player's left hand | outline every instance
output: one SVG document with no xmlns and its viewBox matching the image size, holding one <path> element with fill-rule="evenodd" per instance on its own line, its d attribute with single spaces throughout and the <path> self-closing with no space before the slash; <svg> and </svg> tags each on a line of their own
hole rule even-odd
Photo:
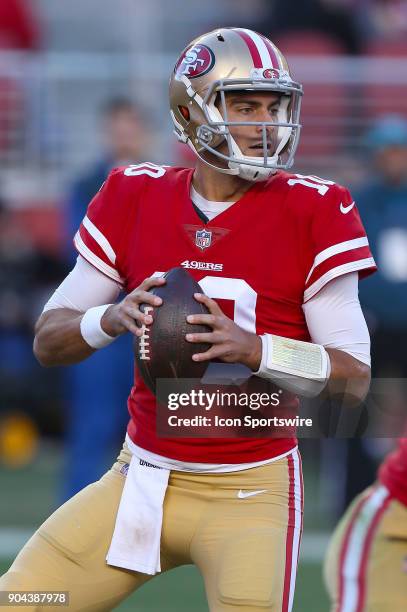
<svg viewBox="0 0 407 612">
<path fill-rule="evenodd" d="M 212 332 L 204 333 L 190 333 L 186 335 L 186 341 L 194 343 L 208 343 L 212 345 L 205 353 L 197 353 L 192 356 L 194 361 L 205 361 L 213 359 L 219 359 L 224 362 L 233 363 L 242 363 L 254 371 L 258 370 L 261 361 L 262 345 L 260 337 L 243 329 L 225 315 L 214 300 L 203 294 L 195 293 L 194 298 L 208 308 L 210 314 L 196 314 L 187 316 L 187 322 L 193 324 L 204 324 L 212 328 Z"/>
</svg>

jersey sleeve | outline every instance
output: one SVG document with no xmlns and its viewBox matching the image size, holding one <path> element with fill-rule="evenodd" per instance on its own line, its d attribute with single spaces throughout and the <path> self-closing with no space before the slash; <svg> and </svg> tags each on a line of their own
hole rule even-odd
<svg viewBox="0 0 407 612">
<path fill-rule="evenodd" d="M 333 185 L 325 196 L 317 196 L 310 232 L 310 244 L 312 251 L 309 255 L 309 267 L 306 278 L 304 294 L 304 303 L 313 297 L 331 280 L 349 272 L 358 271 L 360 277 L 368 275 L 376 270 L 376 265 L 369 247 L 368 239 L 355 203 L 348 190 L 338 185 Z"/>
<path fill-rule="evenodd" d="M 407 438 L 403 437 L 398 441 L 398 446 L 393 452 L 388 455 L 382 464 L 379 469 L 378 476 L 381 483 L 389 490 L 393 497 L 394 497 L 400 501 L 407 507 Z M 403 435 L 407 436 L 407 429 Z"/>
<path fill-rule="evenodd" d="M 129 191 L 123 175 L 123 169 L 115 168 L 110 174 L 90 203 L 85 216 L 74 238 L 74 244 L 78 252 L 91 264 L 108 277 L 124 286 L 125 282 L 120 265 L 125 244 L 126 229 L 128 222 L 130 202 Z"/>
</svg>

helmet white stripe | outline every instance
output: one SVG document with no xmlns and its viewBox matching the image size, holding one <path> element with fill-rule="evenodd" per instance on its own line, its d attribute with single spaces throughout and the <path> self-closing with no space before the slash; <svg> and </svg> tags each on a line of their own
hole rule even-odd
<svg viewBox="0 0 407 612">
<path fill-rule="evenodd" d="M 270 53 L 274 53 L 275 57 L 276 57 L 278 62 L 278 66 L 280 70 L 284 70 L 284 65 L 282 59 L 281 54 L 279 50 L 272 42 L 267 40 L 266 45 L 266 46 L 270 46 L 272 50 Z"/>
<path fill-rule="evenodd" d="M 243 32 L 252 40 L 256 47 L 260 56 L 263 69 L 264 68 L 269 68 L 271 64 L 273 68 L 278 68 L 281 66 L 275 66 L 271 55 L 265 43 L 260 35 L 253 31 L 248 29 L 242 29 Z"/>
</svg>

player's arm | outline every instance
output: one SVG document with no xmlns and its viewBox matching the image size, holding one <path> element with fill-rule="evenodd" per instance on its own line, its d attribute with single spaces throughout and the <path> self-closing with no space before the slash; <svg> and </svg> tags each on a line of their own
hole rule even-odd
<svg viewBox="0 0 407 612">
<path fill-rule="evenodd" d="M 344 404 L 351 406 L 360 404 L 366 396 L 369 390 L 371 378 L 371 370 L 369 366 L 361 362 L 342 350 L 326 348 L 326 350 L 329 355 L 331 370 L 327 385 L 323 392 L 330 397 L 341 397 Z"/>
<path fill-rule="evenodd" d="M 322 345 L 328 354 L 330 362 L 330 373 L 328 383 L 324 392 L 331 396 L 343 396 L 344 400 L 348 405 L 361 403 L 369 389 L 371 376 L 370 341 L 369 333 L 358 298 L 358 272 L 352 272 L 333 280 L 308 302 L 303 305 L 308 329 L 313 342 Z"/>
<path fill-rule="evenodd" d="M 35 328 L 34 353 L 38 361 L 44 366 L 68 365 L 80 362 L 90 356 L 95 350 L 108 345 L 117 337 L 129 331 L 140 336 L 142 332 L 140 325 L 152 323 L 152 318 L 143 314 L 139 308 L 140 304 L 145 303 L 157 306 L 162 300 L 148 292 L 152 287 L 164 284 L 165 280 L 161 278 L 149 278 L 117 304 L 110 303 L 117 299 L 121 289 L 116 282 L 108 278 L 79 256 L 76 266 L 51 297 L 38 320 Z"/>
<path fill-rule="evenodd" d="M 187 340 L 193 342 L 206 342 L 212 344 L 210 350 L 193 356 L 197 361 L 219 358 L 223 361 L 243 363 L 261 377 L 268 378 L 283 388 L 307 397 L 315 397 L 324 392 L 334 396 L 340 394 L 346 404 L 357 404 L 364 399 L 370 384 L 370 343 L 369 336 L 358 298 L 358 274 L 354 273 L 334 280 L 321 290 L 304 308 L 306 319 L 312 342 L 304 342 L 265 333 L 261 338 L 255 334 L 245 331 L 224 315 L 218 305 L 207 296 L 197 295 L 196 299 L 204 303 L 210 310 L 211 315 L 190 315 L 187 322 L 206 324 L 212 327 L 212 332 L 204 334 L 188 334 Z"/>
<path fill-rule="evenodd" d="M 67 365 L 79 362 L 87 358 L 96 350 L 86 343 L 81 334 L 80 327 L 80 322 L 84 313 L 66 308 L 58 308 L 42 313 L 37 322 L 35 328 L 35 334 L 33 347 L 34 355 L 41 365 L 48 367 L 50 366 Z"/>
</svg>

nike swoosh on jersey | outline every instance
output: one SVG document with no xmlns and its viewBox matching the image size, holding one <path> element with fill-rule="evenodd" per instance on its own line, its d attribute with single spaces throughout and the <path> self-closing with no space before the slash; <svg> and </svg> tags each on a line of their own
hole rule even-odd
<svg viewBox="0 0 407 612">
<path fill-rule="evenodd" d="M 246 491 L 245 491 L 239 490 L 238 494 L 237 495 L 238 498 L 243 499 L 261 494 L 267 492 L 267 490 Z"/>
<path fill-rule="evenodd" d="M 350 205 L 346 206 L 344 206 L 342 202 L 340 205 L 340 211 L 344 214 L 346 214 L 351 211 L 354 206 L 355 206 L 355 202 L 353 201 Z"/>
</svg>

